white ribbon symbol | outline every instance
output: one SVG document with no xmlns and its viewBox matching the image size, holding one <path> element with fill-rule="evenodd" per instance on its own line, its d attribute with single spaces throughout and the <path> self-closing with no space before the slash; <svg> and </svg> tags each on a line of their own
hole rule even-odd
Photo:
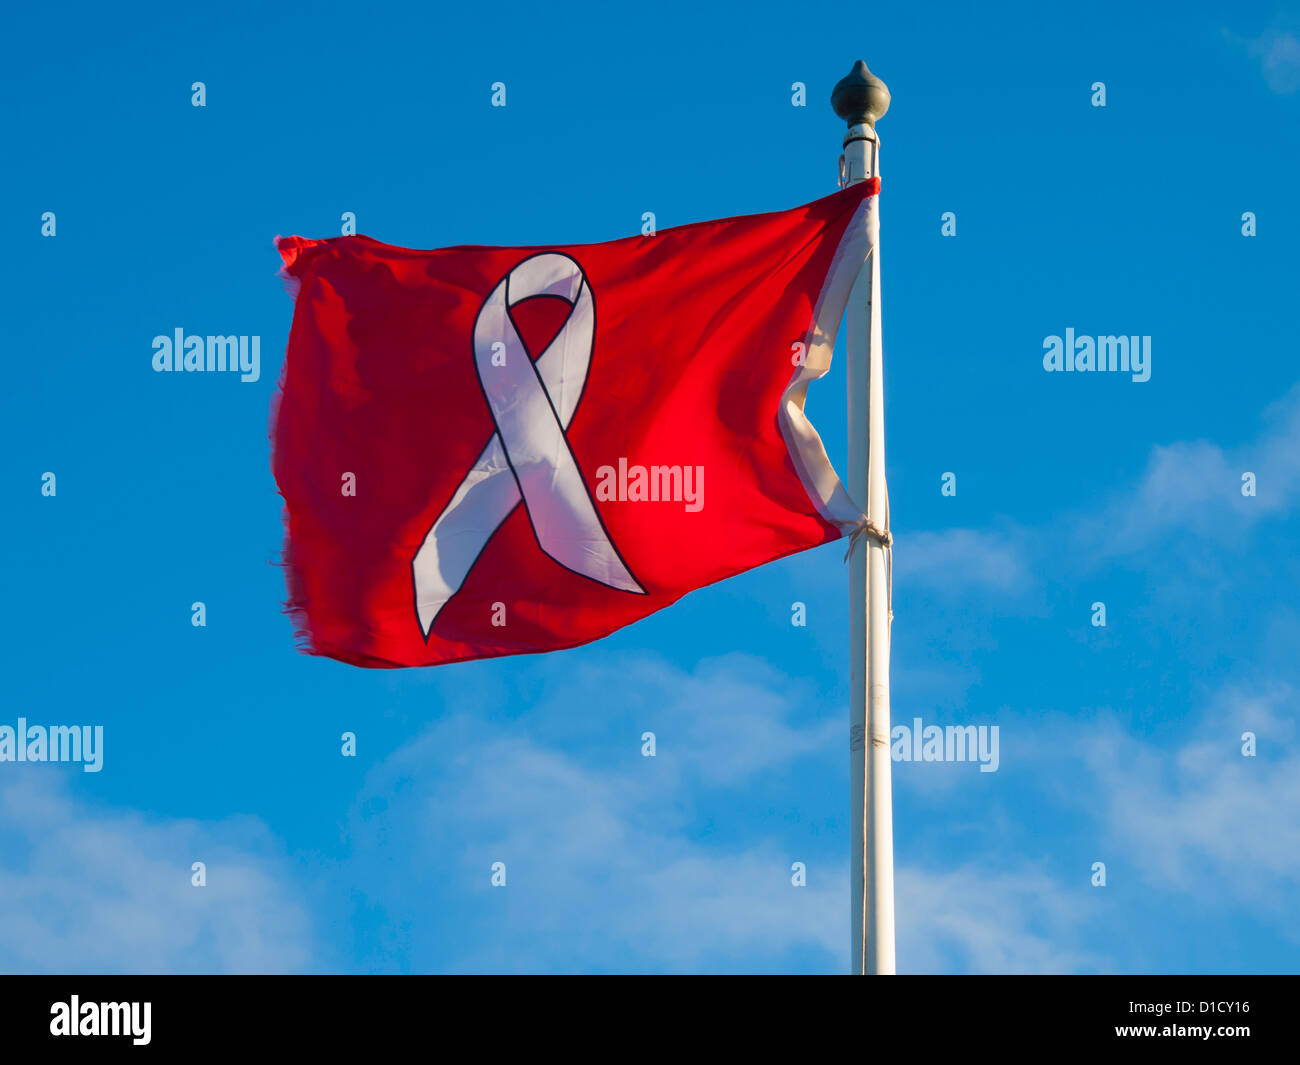
<svg viewBox="0 0 1300 1065">
<path fill-rule="evenodd" d="M 565 568 L 618 590 L 646 594 L 622 561 L 604 529 L 565 436 L 587 379 L 596 317 L 591 290 L 577 262 L 562 253 L 541 253 L 526 259 L 509 272 L 484 301 L 473 330 L 475 367 L 497 429 L 429 531 L 412 563 L 417 615 L 426 640 L 440 611 L 460 587 L 498 527 L 522 500 L 540 549 Z M 572 308 L 562 328 L 534 363 L 507 313 L 517 303 L 536 296 L 559 296 Z"/>
</svg>

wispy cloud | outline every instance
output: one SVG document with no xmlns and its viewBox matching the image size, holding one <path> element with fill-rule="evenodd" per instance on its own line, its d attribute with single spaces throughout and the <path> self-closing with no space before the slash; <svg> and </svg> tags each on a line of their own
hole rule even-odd
<svg viewBox="0 0 1300 1065">
<path fill-rule="evenodd" d="M 1090 542 L 1100 544 L 1110 556 L 1138 551 L 1174 533 L 1193 533 L 1208 540 L 1229 541 L 1263 518 L 1289 513 L 1295 506 L 1300 488 L 1300 384 L 1263 412 L 1261 430 L 1255 439 L 1229 450 L 1208 441 L 1186 441 L 1153 447 L 1141 480 L 1134 489 L 1117 495 L 1095 522 L 1082 525 L 1082 536 Z M 1254 474 L 1256 495 L 1246 496 L 1242 494 L 1243 474 Z"/>
<path fill-rule="evenodd" d="M 680 669 L 652 656 L 642 655 L 587 665 L 556 696 L 537 707 L 538 715 L 566 713 L 579 691 L 620 691 L 620 704 L 646 728 L 662 735 L 661 762 L 707 785 L 737 785 L 753 775 L 789 763 L 803 756 L 834 750 L 844 735 L 845 722 L 809 712 L 806 681 L 791 678 L 762 660 L 749 655 L 735 654 L 699 662 L 692 670 Z"/>
<path fill-rule="evenodd" d="M 1062 828 L 1058 856 L 1076 868 L 1086 868 L 1094 859 L 1125 870 L 1126 879 L 1145 885 L 1152 898 L 1193 916 L 1234 908 L 1276 925 L 1285 935 L 1300 940 L 1291 927 L 1295 898 L 1300 889 L 1300 755 L 1294 711 L 1298 690 L 1286 680 L 1253 678 L 1247 683 L 1229 682 L 1197 706 L 1166 705 L 1165 713 L 1184 724 L 1171 739 L 1145 733 L 1143 725 L 1116 710 L 1104 707 L 1066 715 L 1058 712 L 1003 714 L 1003 773 L 1015 775 L 1018 794 L 1033 796 L 1033 806 Z M 1255 756 L 1243 754 L 1243 732 L 1255 734 Z M 995 820 L 990 830 L 1005 831 Z"/>
<path fill-rule="evenodd" d="M 0 968 L 10 972 L 209 972 L 232 973 L 300 971 L 312 965 L 312 945 L 307 913 L 286 882 L 273 842 L 259 822 L 244 818 L 217 822 L 147 819 L 133 812 L 100 812 L 70 797 L 47 767 L 8 768 L 0 787 Z M 191 862 L 207 863 L 207 887 L 191 886 Z"/>
<path fill-rule="evenodd" d="M 1118 558 L 1149 555 L 1156 545 L 1232 545 L 1265 519 L 1290 516 L 1300 500 L 1300 383 L 1261 413 L 1259 433 L 1252 439 L 1230 448 L 1205 440 L 1177 441 L 1152 447 L 1140 480 L 1085 508 L 1064 513 L 1032 530 L 1006 520 L 987 530 L 957 529 L 911 534 L 902 538 L 896 552 L 895 574 L 900 588 L 914 586 L 956 598 L 979 593 L 1022 596 L 1032 590 L 1045 564 L 1044 551 L 1053 550 L 1051 570 L 1063 575 L 1062 565 L 1085 569 L 1109 565 Z M 1243 495 L 1243 474 L 1253 474 L 1255 495 Z M 1203 570 L 1214 567 L 1209 559 L 1195 562 Z"/>
<path fill-rule="evenodd" d="M 453 956 L 444 955 L 445 944 L 423 944 L 439 957 L 415 957 L 415 965 L 479 971 L 554 971 L 779 968 L 781 958 L 793 949 L 820 950 L 826 967 L 834 967 L 844 949 L 843 898 L 847 894 L 839 861 L 786 852 L 775 838 L 739 846 L 695 839 L 681 789 L 661 788 L 653 761 L 620 771 L 585 768 L 566 755 L 527 740 L 485 736 L 464 747 L 451 766 L 436 756 L 454 731 L 464 741 L 466 722 L 444 724 L 394 757 L 368 792 L 366 803 L 382 810 L 382 817 L 353 825 L 354 849 L 388 869 L 384 881 L 365 884 L 382 901 L 392 897 L 392 877 L 415 884 L 425 880 L 425 855 L 468 871 L 453 888 L 466 926 L 479 928 L 474 936 L 456 938 Z M 791 863 L 810 861 L 809 886 L 791 885 Z M 505 863 L 506 887 L 489 887 L 489 870 L 494 862 Z M 397 768 L 409 758 L 427 771 L 408 777 Z"/>
<path fill-rule="evenodd" d="M 1254 38 L 1238 39 L 1245 45 L 1250 54 L 1259 61 L 1266 83 L 1273 92 L 1284 95 L 1290 95 L 1300 89 L 1300 40 L 1295 33 L 1280 29 L 1272 29 Z"/>
<path fill-rule="evenodd" d="M 1044 974 L 1105 971 L 1109 964 L 1084 946 L 1088 925 L 1096 909 L 1086 887 L 1067 889 L 1042 870 L 1031 868 L 994 871 L 970 865 L 944 872 L 930 872 L 915 868 L 900 868 L 896 881 L 899 970 L 917 973 Z"/>
<path fill-rule="evenodd" d="M 773 794 L 779 777 L 817 779 L 845 757 L 840 712 L 799 721 L 791 682 L 744 655 L 679 670 L 647 656 L 615 656 L 568 675 L 540 669 L 548 684 L 528 710 L 505 725 L 490 707 L 439 722 L 372 771 L 348 831 L 365 905 L 393 914 L 414 909 L 430 880 L 440 883 L 440 902 L 455 916 L 453 933 L 412 934 L 400 965 L 458 971 L 845 971 L 850 900 L 843 833 L 784 832 L 790 813 Z M 947 872 L 900 864 L 897 881 L 900 963 L 909 972 L 1081 972 L 1110 966 L 1084 944 L 1096 908 L 1085 884 L 1066 886 L 1044 869 L 1017 859 L 1003 870 L 967 863 Z M 603 715 L 656 722 L 660 756 L 642 759 L 631 729 L 614 750 L 601 746 L 601 726 L 588 725 L 586 742 L 548 743 L 539 734 L 594 689 L 612 693 Z M 772 810 L 770 830 L 736 840 L 717 825 L 742 792 Z M 505 862 L 507 885 L 490 887 L 490 868 Z M 793 862 L 806 864 L 807 886 L 791 884 Z M 799 819 L 816 819 L 806 795 L 798 801 Z"/>
<path fill-rule="evenodd" d="M 1275 918 L 1291 911 L 1300 885 L 1300 749 L 1293 744 L 1294 728 L 1291 716 L 1297 693 L 1280 683 L 1267 690 L 1228 689 L 1215 699 L 1181 746 L 1170 751 L 1123 734 L 1113 722 L 1090 731 L 1079 747 L 1104 799 L 1103 817 L 1106 829 L 1149 883 L 1200 898 L 1232 898 Z M 1258 753 L 1253 757 L 1243 756 L 1241 735 L 1247 730 L 1257 734 Z"/>
<path fill-rule="evenodd" d="M 959 528 L 944 531 L 924 532 L 909 535 L 895 550 L 895 579 L 926 588 L 956 593 L 969 592 L 989 592 L 1011 594 L 1024 590 L 1030 583 L 1027 561 L 1017 529 L 984 530 Z"/>
<path fill-rule="evenodd" d="M 450 885 L 461 927 L 480 930 L 449 945 L 431 938 L 414 943 L 411 964 L 460 970 L 641 971 L 677 970 L 716 971 L 782 970 L 794 955 L 817 958 L 813 967 L 835 971 L 847 963 L 847 864 L 834 846 L 789 843 L 778 822 L 765 836 L 735 842 L 706 829 L 717 811 L 734 808 L 734 798 L 714 805 L 707 795 L 752 784 L 762 773 L 787 772 L 804 758 L 842 758 L 843 727 L 795 724 L 788 682 L 747 657 L 705 663 L 689 673 L 636 657 L 607 662 L 560 682 L 507 731 L 480 716 L 443 720 L 372 772 L 349 833 L 361 867 L 383 867 L 384 878 L 367 878 L 362 887 L 376 905 L 405 907 L 410 886 L 451 865 L 466 872 Z M 552 719 L 561 702 L 571 716 L 593 690 L 632 692 L 658 733 L 659 756 L 642 758 L 638 733 L 630 729 L 617 752 L 573 754 L 532 736 L 534 723 Z M 494 861 L 506 863 L 507 887 L 491 888 L 488 871 Z M 806 862 L 807 886 L 793 886 L 791 865 Z"/>
</svg>

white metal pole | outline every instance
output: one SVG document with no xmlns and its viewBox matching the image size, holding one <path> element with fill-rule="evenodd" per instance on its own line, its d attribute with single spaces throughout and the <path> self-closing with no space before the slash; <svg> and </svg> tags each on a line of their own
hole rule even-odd
<svg viewBox="0 0 1300 1065">
<path fill-rule="evenodd" d="M 877 541 L 860 535 L 850 551 L 850 620 L 851 892 L 851 965 L 853 973 L 890 974 L 895 972 L 894 905 L 889 680 L 890 619 L 889 549 Z M 888 530 L 884 450 L 884 414 L 880 299 L 879 240 L 855 283 L 847 309 L 848 419 L 848 492 L 878 529 Z M 837 113 L 848 122 L 841 165 L 844 185 L 879 176 L 879 141 L 874 125 L 889 106 L 889 90 L 859 60 L 850 74 L 837 85 L 831 99 Z"/>
</svg>

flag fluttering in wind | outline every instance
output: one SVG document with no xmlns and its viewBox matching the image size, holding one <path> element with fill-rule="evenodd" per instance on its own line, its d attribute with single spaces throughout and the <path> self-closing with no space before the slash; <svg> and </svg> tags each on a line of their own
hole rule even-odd
<svg viewBox="0 0 1300 1065">
<path fill-rule="evenodd" d="M 794 210 L 689 225 L 603 244 L 520 248 L 470 246 L 417 252 L 358 236 L 277 242 L 297 300 L 273 427 L 273 470 L 285 503 L 288 606 L 306 650 L 365 667 L 417 666 L 570 647 L 602 637 L 710 583 L 863 528 L 864 514 L 847 496 L 803 410 L 806 387 L 829 369 L 834 336 L 854 281 L 874 244 L 877 181 L 873 178 Z"/>
</svg>

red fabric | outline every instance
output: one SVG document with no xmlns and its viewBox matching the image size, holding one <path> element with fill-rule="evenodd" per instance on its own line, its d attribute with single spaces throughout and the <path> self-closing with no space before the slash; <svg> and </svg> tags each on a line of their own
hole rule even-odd
<svg viewBox="0 0 1300 1065">
<path fill-rule="evenodd" d="M 470 246 L 418 252 L 359 236 L 317 240 L 284 237 L 277 244 L 298 294 L 272 429 L 274 474 L 285 501 L 288 604 L 306 651 L 369 667 L 413 666 L 566 648 L 600 638 L 710 583 L 842 535 L 818 514 L 793 466 L 776 419 L 780 395 L 792 376 L 792 344 L 804 337 L 839 239 L 859 203 L 879 188 L 873 180 L 789 211 L 694 224 L 602 244 L 541 249 Z M 499 527 L 425 637 L 415 612 L 411 562 L 428 532 L 494 433 L 496 424 L 477 376 L 471 336 L 487 295 L 523 260 L 542 250 L 563 252 L 580 264 L 594 298 L 596 323 L 588 378 L 565 437 L 594 499 L 598 467 L 637 464 L 704 467 L 703 508 L 690 513 L 682 502 L 597 501 L 600 522 L 646 594 L 631 594 L 566 569 L 542 552 L 522 504 Z M 567 315 L 567 303 L 540 296 L 517 307 L 513 318 L 534 360 Z M 356 475 L 355 497 L 340 490 L 344 473 Z"/>
</svg>

